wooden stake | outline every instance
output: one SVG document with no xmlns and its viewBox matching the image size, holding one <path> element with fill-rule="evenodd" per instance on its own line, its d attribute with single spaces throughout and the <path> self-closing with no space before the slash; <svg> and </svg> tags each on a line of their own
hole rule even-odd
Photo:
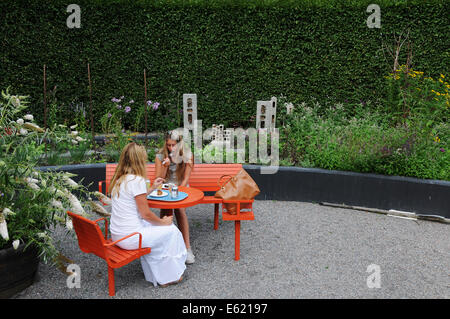
<svg viewBox="0 0 450 319">
<path fill-rule="evenodd" d="M 44 129 L 46 132 L 47 126 L 47 115 L 46 96 L 46 66 L 44 63 L 43 72 L 43 79 L 44 89 L 43 87 L 44 93 L 43 91 L 44 95 L 43 97 L 44 99 Z M 44 137 L 45 149 L 45 153 L 47 153 L 47 142 L 45 138 Z"/>
<path fill-rule="evenodd" d="M 147 147 L 147 136 L 148 132 L 147 125 L 147 120 L 148 114 L 147 116 L 148 111 L 147 98 L 147 84 L 146 75 L 146 71 L 144 68 L 144 82 L 145 98 L 145 102 L 144 100 L 145 106 L 144 105 L 145 109 L 145 144 Z"/>
<path fill-rule="evenodd" d="M 95 148 L 94 133 L 93 113 L 92 104 L 92 92 L 91 83 L 90 70 L 90 66 L 88 62 L 88 76 L 89 86 L 90 104 L 90 116 L 91 128 L 92 140 L 92 144 L 95 150 L 96 146 Z"/>
<path fill-rule="evenodd" d="M 46 66 L 44 63 L 43 72 L 43 73 L 44 93 L 43 91 L 44 95 L 44 130 L 48 129 L 47 128 L 47 115 L 46 98 Z"/>
</svg>

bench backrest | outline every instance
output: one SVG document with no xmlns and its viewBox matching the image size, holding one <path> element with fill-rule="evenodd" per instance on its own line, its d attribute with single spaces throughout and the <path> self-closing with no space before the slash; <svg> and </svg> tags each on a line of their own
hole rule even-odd
<svg viewBox="0 0 450 319">
<path fill-rule="evenodd" d="M 82 216 L 73 213 L 69 211 L 68 214 L 72 219 L 72 223 L 78 239 L 79 246 L 82 251 L 86 253 L 93 253 L 99 257 L 105 259 L 105 247 L 104 249 L 105 240 L 98 224 Z"/>
<path fill-rule="evenodd" d="M 189 182 L 189 186 L 196 188 L 203 191 L 217 191 L 221 188 L 218 183 L 220 177 L 224 175 L 228 175 L 235 176 L 242 168 L 242 164 L 195 164 L 190 177 Z M 222 182 L 224 182 L 228 179 L 224 178 Z"/>
<path fill-rule="evenodd" d="M 235 176 L 242 168 L 242 164 L 195 164 L 190 177 L 189 186 L 205 191 L 215 191 L 219 190 L 218 180 L 223 175 L 228 175 Z M 106 188 L 108 191 L 110 182 L 116 170 L 117 164 L 106 164 Z M 153 182 L 156 177 L 156 164 L 147 164 L 146 168 L 147 178 Z M 226 181 L 225 177 L 223 181 Z"/>
<path fill-rule="evenodd" d="M 106 186 L 106 192 L 107 190 L 108 192 L 110 183 L 114 175 L 116 168 L 118 164 L 114 163 L 115 164 L 106 164 L 106 174 L 105 178 Z M 147 178 L 151 180 L 153 182 L 156 178 L 156 168 L 155 164 L 147 164 L 146 167 Z"/>
</svg>

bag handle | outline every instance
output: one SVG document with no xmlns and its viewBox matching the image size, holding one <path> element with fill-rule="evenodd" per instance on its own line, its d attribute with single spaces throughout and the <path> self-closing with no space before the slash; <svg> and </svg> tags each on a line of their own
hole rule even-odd
<svg viewBox="0 0 450 319">
<path fill-rule="evenodd" d="M 228 175 L 223 175 L 219 178 L 218 183 L 219 187 L 221 188 L 225 186 L 233 177 L 234 176 Z M 221 182 L 222 178 L 227 176 L 230 177 L 227 182 L 225 182 L 222 186 Z"/>
</svg>

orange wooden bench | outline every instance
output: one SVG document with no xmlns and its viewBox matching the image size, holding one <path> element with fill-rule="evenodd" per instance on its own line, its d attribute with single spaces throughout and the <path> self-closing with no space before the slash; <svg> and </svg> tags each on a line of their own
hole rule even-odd
<svg viewBox="0 0 450 319">
<path fill-rule="evenodd" d="M 228 175 L 235 176 L 242 168 L 242 164 L 195 164 L 189 180 L 189 186 L 196 188 L 205 192 L 215 192 L 219 190 L 218 180 L 223 175 Z M 237 214 L 233 215 L 228 212 L 222 204 L 222 219 L 226 221 L 235 221 L 235 260 L 240 260 L 240 220 L 254 220 L 254 215 L 252 207 L 253 200 L 241 201 L 226 201 L 232 203 L 239 203 Z M 223 203 L 222 199 L 211 196 L 205 196 L 201 204 L 214 204 L 214 230 L 218 230 L 219 220 L 219 204 Z M 105 180 L 99 182 L 99 191 L 103 193 L 103 186 L 105 186 L 105 193 L 107 193 L 108 188 L 116 169 L 117 164 L 106 164 L 106 176 Z M 146 170 L 148 179 L 152 181 L 156 179 L 156 168 L 155 164 L 147 164 Z"/>
<path fill-rule="evenodd" d="M 67 213 L 72 219 L 73 226 L 77 236 L 80 249 L 86 253 L 92 253 L 103 259 L 107 262 L 108 268 L 109 296 L 115 296 L 114 268 L 119 268 L 142 256 L 151 252 L 151 248 L 142 248 L 142 235 L 137 232 L 132 233 L 116 241 L 112 242 L 112 240 L 107 238 L 108 228 L 107 221 L 104 217 L 93 221 L 69 211 Z M 139 248 L 135 250 L 126 250 L 122 249 L 115 244 L 134 235 L 139 235 Z M 105 225 L 105 234 L 103 235 L 98 223 L 98 222 L 104 219 Z"/>
</svg>

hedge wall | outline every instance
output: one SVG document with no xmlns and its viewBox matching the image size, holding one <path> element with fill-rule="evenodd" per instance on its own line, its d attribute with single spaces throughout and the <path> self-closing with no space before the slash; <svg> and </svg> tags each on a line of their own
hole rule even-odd
<svg viewBox="0 0 450 319">
<path fill-rule="evenodd" d="M 382 49 L 381 42 L 392 43 L 393 36 L 410 29 L 410 37 L 413 43 L 413 67 L 431 76 L 449 72 L 449 1 L 413 1 L 378 1 L 381 8 L 381 29 L 371 29 L 366 26 L 368 1 L 121 1 L 75 1 L 81 8 L 81 29 L 69 29 L 66 25 L 68 1 L 6 0 L 0 2 L 1 51 L 0 60 L 1 69 L 0 88 L 11 86 L 11 91 L 31 96 L 33 112 L 41 124 L 43 119 L 43 65 L 47 64 L 47 83 L 49 90 L 57 87 L 54 95 L 58 104 L 60 120 L 70 123 L 73 119 L 75 106 L 87 105 L 89 101 L 86 63 L 90 62 L 95 118 L 99 118 L 113 97 L 125 96 L 142 104 L 144 100 L 143 70 L 147 68 L 149 100 L 161 102 L 160 108 L 151 114 L 151 130 L 179 126 L 182 93 L 198 93 L 199 117 L 205 124 L 222 123 L 227 127 L 238 126 L 253 126 L 256 101 L 283 94 L 291 101 L 307 101 L 314 96 L 320 101 L 342 101 L 379 100 L 384 94 L 384 76 L 393 63 Z"/>
</svg>

